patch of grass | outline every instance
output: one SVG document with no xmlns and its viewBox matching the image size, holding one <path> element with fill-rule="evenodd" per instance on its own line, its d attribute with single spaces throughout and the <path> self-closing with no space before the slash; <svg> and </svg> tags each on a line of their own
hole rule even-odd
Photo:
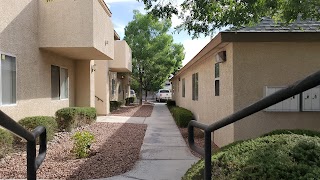
<svg viewBox="0 0 320 180">
<path fill-rule="evenodd" d="M 310 136 L 304 133 L 302 134 L 298 134 L 302 131 L 298 130 L 296 135 L 295 133 L 286 134 L 275 132 L 270 133 L 270 135 L 263 136 L 258 138 L 234 143 L 224 147 L 212 155 L 212 172 L 213 176 L 212 179 L 288 179 L 292 180 L 301 179 L 318 179 L 320 176 L 320 138 L 317 136 Z M 182 179 L 187 180 L 203 179 L 204 161 L 200 160 L 189 169 Z M 312 135 L 317 134 L 317 132 L 307 133 Z"/>
</svg>

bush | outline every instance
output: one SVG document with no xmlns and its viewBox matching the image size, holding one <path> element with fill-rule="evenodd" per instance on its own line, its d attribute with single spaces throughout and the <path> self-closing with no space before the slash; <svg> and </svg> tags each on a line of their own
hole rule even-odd
<svg viewBox="0 0 320 180">
<path fill-rule="evenodd" d="M 64 108 L 59 110 L 55 113 L 56 117 L 56 120 L 58 124 L 59 129 L 62 130 L 70 131 L 75 128 L 78 127 L 95 122 L 96 118 L 97 118 L 96 109 L 91 107 L 67 107 L 69 108 Z"/>
<path fill-rule="evenodd" d="M 171 99 L 167 100 L 167 104 L 168 108 L 170 106 L 176 106 L 176 102 L 173 100 L 169 100 Z"/>
<path fill-rule="evenodd" d="M 310 130 L 296 129 L 288 130 L 290 129 L 283 129 L 281 130 L 275 130 L 264 135 L 263 136 L 277 135 L 282 134 L 292 134 L 305 135 L 313 137 L 320 137 L 320 132 Z"/>
<path fill-rule="evenodd" d="M 55 117 L 43 116 L 31 116 L 33 117 L 28 117 L 21 119 L 18 123 L 27 129 L 27 130 L 32 131 L 37 127 L 39 126 L 43 126 L 46 128 L 47 136 L 47 141 L 49 141 L 53 139 L 54 135 L 57 130 L 57 123 L 54 118 Z"/>
<path fill-rule="evenodd" d="M 12 151 L 13 139 L 13 138 L 12 134 L 8 131 L 4 129 L 1 129 L 0 127 L 0 145 L 1 143 L 0 150 L 0 158 L 3 158 L 4 156 Z"/>
<path fill-rule="evenodd" d="M 122 102 L 118 101 L 110 101 L 110 112 L 111 112 L 118 109 L 122 104 Z"/>
<path fill-rule="evenodd" d="M 174 119 L 176 123 L 179 127 L 187 127 L 189 122 L 194 119 L 193 116 L 192 112 L 184 108 L 175 106 L 169 109 L 172 114 Z"/>
<path fill-rule="evenodd" d="M 274 135 L 263 136 L 258 138 L 241 142 L 236 142 L 223 148 L 212 155 L 212 174 L 215 179 L 290 179 L 294 180 L 299 179 L 318 179 L 320 176 L 320 138 L 316 136 L 301 135 L 293 133 L 289 134 L 276 134 L 279 132 L 272 132 Z M 182 179 L 185 180 L 203 179 L 204 161 L 200 160 L 189 169 Z M 312 135 L 317 134 L 315 131 Z M 299 133 L 302 131 L 296 131 Z"/>
<path fill-rule="evenodd" d="M 83 158 L 88 157 L 90 150 L 91 144 L 92 144 L 94 140 L 94 135 L 91 133 L 86 131 L 84 132 L 76 132 L 72 137 L 73 141 L 74 139 L 74 144 L 73 149 L 72 151 L 76 154 L 77 158 Z"/>
</svg>

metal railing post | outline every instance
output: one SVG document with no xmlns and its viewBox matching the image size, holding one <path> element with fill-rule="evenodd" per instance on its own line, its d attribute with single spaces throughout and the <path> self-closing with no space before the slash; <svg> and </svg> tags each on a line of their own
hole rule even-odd
<svg viewBox="0 0 320 180">
<path fill-rule="evenodd" d="M 36 157 L 36 142 L 34 141 L 28 141 L 27 144 L 27 179 L 30 180 L 36 180 L 36 165 L 35 161 Z"/>
<path fill-rule="evenodd" d="M 211 164 L 211 132 L 206 130 L 205 130 L 204 134 L 205 138 L 205 158 L 204 156 L 205 162 L 204 179 L 206 180 L 210 180 L 211 178 L 212 171 Z"/>
</svg>

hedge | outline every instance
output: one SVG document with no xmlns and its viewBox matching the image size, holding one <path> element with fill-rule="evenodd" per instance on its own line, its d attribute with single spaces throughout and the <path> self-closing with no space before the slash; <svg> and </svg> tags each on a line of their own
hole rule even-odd
<svg viewBox="0 0 320 180">
<path fill-rule="evenodd" d="M 57 130 L 57 123 L 54 118 L 55 117 L 45 116 L 31 116 L 33 117 L 28 117 L 21 119 L 18 123 L 27 129 L 27 130 L 32 131 L 37 127 L 39 126 L 43 126 L 46 128 L 47 134 L 47 139 L 48 141 L 53 139 L 54 135 Z"/>
<path fill-rule="evenodd" d="M 70 131 L 75 128 L 78 127 L 95 122 L 97 117 L 96 110 L 95 108 L 89 107 L 67 107 L 69 108 L 65 108 L 58 110 L 55 114 L 56 116 L 56 120 L 58 124 L 58 128 L 61 130 Z"/>
<path fill-rule="evenodd" d="M 122 102 L 118 101 L 110 101 L 110 112 L 111 112 L 118 109 L 122 104 Z"/>
<path fill-rule="evenodd" d="M 169 107 L 176 106 L 176 102 L 174 100 L 168 99 L 167 102 L 167 106 Z"/>
<path fill-rule="evenodd" d="M 3 158 L 4 156 L 12 151 L 13 142 L 14 138 L 13 140 L 13 135 L 8 131 L 4 129 L 0 128 L 0 145 L 1 143 L 0 150 L 0 158 Z"/>
<path fill-rule="evenodd" d="M 169 108 L 170 111 L 177 125 L 177 126 L 182 127 L 187 127 L 189 122 L 194 119 L 193 116 L 192 112 L 184 108 L 176 106 L 172 106 L 174 107 Z"/>
<path fill-rule="evenodd" d="M 318 179 L 320 176 L 320 138 L 312 135 L 319 133 L 317 132 L 313 132 L 310 137 L 307 133 L 300 134 L 306 130 L 300 130 L 298 131 L 293 131 L 289 134 L 284 133 L 280 131 L 271 132 L 270 135 L 266 135 L 258 138 L 234 143 L 223 148 L 212 155 L 212 178 L 215 179 L 288 179 L 292 180 L 305 179 Z M 185 180 L 192 180 L 203 179 L 204 161 L 200 160 L 189 169 L 182 179 Z"/>
</svg>

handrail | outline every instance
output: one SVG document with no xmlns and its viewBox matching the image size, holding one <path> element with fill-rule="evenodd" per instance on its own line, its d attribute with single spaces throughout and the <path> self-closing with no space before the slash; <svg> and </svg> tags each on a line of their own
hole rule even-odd
<svg viewBox="0 0 320 180">
<path fill-rule="evenodd" d="M 204 179 L 207 180 L 211 179 L 211 133 L 221 128 L 238 121 L 244 118 L 267 108 L 271 106 L 289 98 L 293 96 L 301 93 L 316 86 L 320 85 L 320 71 L 318 71 L 291 85 L 286 88 L 276 92 L 260 100 L 255 103 L 248 106 L 210 125 L 206 125 L 193 120 L 188 124 L 188 141 L 191 149 L 203 156 L 204 156 L 205 162 Z M 205 136 L 205 147 L 204 149 L 197 147 L 194 143 L 194 127 L 204 130 Z"/>
<path fill-rule="evenodd" d="M 97 98 L 98 101 L 104 102 L 102 99 L 97 96 L 94 97 Z"/>
<path fill-rule="evenodd" d="M 17 135 L 27 140 L 27 179 L 30 180 L 35 180 L 36 178 L 36 172 L 45 158 L 46 154 L 47 147 L 46 132 L 46 128 L 42 126 L 39 126 L 35 128 L 32 132 L 30 132 L 24 128 L 4 113 L 0 110 L 0 125 Z M 37 157 L 36 154 L 36 141 L 37 137 L 39 137 L 40 145 L 39 153 Z"/>
</svg>

